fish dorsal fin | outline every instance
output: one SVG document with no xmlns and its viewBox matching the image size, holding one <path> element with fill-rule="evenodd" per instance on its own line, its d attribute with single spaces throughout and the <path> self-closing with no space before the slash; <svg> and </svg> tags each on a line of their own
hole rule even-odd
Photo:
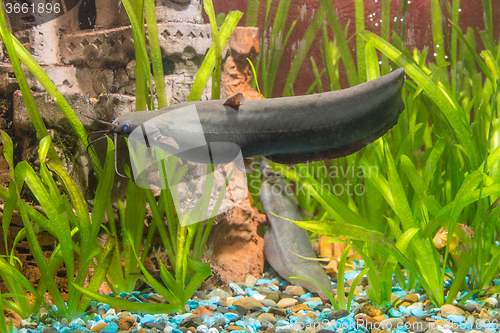
<svg viewBox="0 0 500 333">
<path fill-rule="evenodd" d="M 223 104 L 224 105 L 230 106 L 236 109 L 238 109 L 242 101 L 245 99 L 243 94 L 241 92 L 232 96 L 226 100 Z"/>
</svg>

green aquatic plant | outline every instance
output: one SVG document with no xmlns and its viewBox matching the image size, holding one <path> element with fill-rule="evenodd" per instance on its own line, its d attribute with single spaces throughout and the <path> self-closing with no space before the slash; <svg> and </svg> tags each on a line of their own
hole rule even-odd
<svg viewBox="0 0 500 333">
<path fill-rule="evenodd" d="M 27 310 L 35 313 L 42 303 L 47 307 L 44 299 L 41 295 L 48 291 L 57 309 L 55 315 L 70 319 L 86 310 L 91 300 L 76 290 L 74 286 L 83 286 L 89 276 L 89 268 L 94 270 L 87 289 L 95 292 L 104 280 L 116 240 L 109 236 L 103 250 L 97 242 L 97 233 L 103 220 L 106 206 L 109 200 L 113 179 L 114 165 L 109 161 L 104 167 L 106 180 L 99 183 L 97 193 L 103 200 L 95 204 L 90 216 L 87 204 L 77 186 L 64 170 L 59 161 L 51 159 L 46 160 L 51 143 L 50 135 L 41 140 L 38 152 L 40 163 L 40 177 L 36 174 L 33 168 L 25 161 L 19 163 L 14 167 L 12 161 L 12 143 L 6 134 L 2 131 L 2 142 L 7 149 L 4 151 L 9 162 L 9 170 L 11 177 L 8 202 L 20 212 L 24 227 L 14 242 L 19 242 L 23 237 L 27 238 L 30 250 L 41 274 L 41 279 L 38 287 L 35 291 L 26 278 L 21 279 L 21 285 L 17 285 L 19 276 L 18 267 L 11 252 L 7 260 L 1 260 L 2 270 L 0 275 L 16 296 L 14 302 L 2 301 L 10 308 L 24 316 L 28 315 Z M 57 239 L 57 244 L 50 258 L 46 260 L 36 235 L 37 229 L 47 231 Z M 28 207 L 19 196 L 24 183 L 44 210 L 45 216 Z M 67 303 L 65 302 L 54 278 L 57 272 L 62 266 L 66 269 L 69 282 Z M 26 294 L 23 287 L 35 297 L 35 303 L 29 309 L 24 301 Z M 61 195 L 49 169 L 57 176 L 64 190 Z M 111 143 L 108 149 L 107 156 L 113 156 L 114 149 Z M 94 263 L 93 258 L 99 263 Z"/>
<path fill-rule="evenodd" d="M 360 272 L 353 280 L 348 294 L 347 303 L 346 301 L 344 289 L 344 278 L 345 266 L 347 258 L 348 253 L 352 245 L 352 242 L 347 242 L 343 240 L 337 239 L 329 239 L 330 242 L 339 242 L 339 241 L 348 243 L 343 252 L 338 266 L 337 283 L 337 297 L 338 301 L 336 301 L 332 294 L 327 290 L 320 284 L 313 280 L 307 278 L 301 277 L 292 276 L 291 278 L 295 278 L 307 280 L 314 282 L 320 287 L 327 296 L 330 302 L 335 310 L 343 310 L 350 311 L 352 302 L 356 288 L 360 281 L 370 269 L 367 267 Z"/>
<path fill-rule="evenodd" d="M 273 164 L 273 168 L 297 184 L 299 204 L 310 213 L 314 213 L 313 220 L 335 220 L 329 223 L 321 222 L 321 226 L 331 224 L 332 229 L 342 222 L 383 233 L 391 240 L 407 243 L 396 245 L 408 261 L 395 257 L 407 269 L 403 272 L 395 261 L 388 261 L 378 254 L 379 248 L 367 238 L 363 244 L 354 238 L 353 245 L 363 257 L 368 271 L 369 288 L 367 292 L 371 300 L 378 304 L 390 298 L 393 272 L 403 288 L 411 289 L 423 287 L 435 305 L 453 302 L 459 291 L 472 291 L 468 296 L 485 290 L 498 273 L 500 250 L 498 243 L 498 211 L 496 201 L 500 194 L 498 183 L 499 132 L 498 119 L 498 45 L 493 42 L 489 23 L 480 35 L 486 49 L 477 54 L 475 47 L 476 43 L 471 29 L 464 35 L 458 27 L 459 5 L 456 0 L 451 4 L 436 1 L 432 3 L 433 40 L 449 47 L 449 57 L 444 53 L 445 47 L 435 54 L 436 64 L 430 61 L 426 50 L 407 50 L 400 37 L 405 35 L 404 29 L 394 31 L 390 44 L 386 26 L 381 37 L 367 31 L 356 21 L 356 36 L 358 48 L 363 45 L 364 50 L 357 50 L 357 69 L 351 61 L 350 51 L 345 48 L 347 38 L 338 22 L 333 5 L 322 1 L 328 21 L 335 33 L 340 55 L 350 83 L 374 79 L 386 72 L 384 58 L 395 67 L 404 67 L 408 78 L 404 94 L 405 110 L 393 130 L 360 152 L 340 159 L 297 166 L 293 169 Z M 449 240 L 443 250 L 437 250 L 432 239 L 441 226 L 459 239 L 460 246 L 451 250 Z M 448 5 L 453 31 L 447 32 L 441 5 Z M 449 291 L 443 285 L 448 267 L 454 274 Z M 484 1 L 486 21 L 491 17 L 491 1 Z M 347 189 L 349 184 L 351 189 L 362 188 L 362 193 L 349 193 L 336 189 Z M 338 231 L 337 237 L 348 237 L 347 225 L 345 230 Z M 312 225 L 306 227 L 310 231 L 327 233 Z M 400 17 L 405 18 L 407 6 L 400 7 Z M 383 1 L 383 11 L 389 9 L 391 1 Z M 469 234 L 459 227 L 459 223 L 472 229 Z M 356 2 L 356 12 L 362 12 L 361 2 Z M 470 285 L 464 282 L 470 273 Z M 325 65 L 328 74 L 330 63 Z M 383 57 L 379 60 L 377 50 Z M 360 73 L 363 67 L 367 73 Z"/>
</svg>

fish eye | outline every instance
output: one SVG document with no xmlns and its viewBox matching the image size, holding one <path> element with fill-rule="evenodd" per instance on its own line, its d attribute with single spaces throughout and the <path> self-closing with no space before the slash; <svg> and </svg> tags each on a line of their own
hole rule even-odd
<svg viewBox="0 0 500 333">
<path fill-rule="evenodd" d="M 129 132 L 130 128 L 130 124 L 128 123 L 123 123 L 121 127 L 122 131 L 126 133 Z"/>
</svg>

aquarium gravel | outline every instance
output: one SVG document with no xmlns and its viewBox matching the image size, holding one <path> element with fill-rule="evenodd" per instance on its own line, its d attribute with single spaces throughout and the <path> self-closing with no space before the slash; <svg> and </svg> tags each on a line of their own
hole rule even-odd
<svg viewBox="0 0 500 333">
<path fill-rule="evenodd" d="M 148 314 L 132 313 L 112 308 L 108 305 L 93 301 L 83 316 L 71 322 L 65 319 L 57 321 L 49 314 L 38 314 L 20 322 L 20 327 L 13 332 L 26 333 L 78 333 L 89 332 L 112 333 L 136 332 L 141 333 L 154 332 L 177 333 L 217 333 L 224 332 L 239 333 L 274 332 L 287 333 L 303 331 L 309 333 L 319 332 L 324 333 L 333 331 L 338 333 L 389 332 L 397 333 L 410 332 L 446 333 L 455 332 L 474 332 L 495 333 L 499 330 L 500 312 L 498 305 L 498 293 L 482 299 L 475 296 L 468 300 L 462 305 L 457 304 L 460 299 L 454 300 L 455 305 L 447 304 L 439 308 L 435 308 L 423 291 L 406 292 L 397 286 L 393 287 L 392 301 L 379 305 L 371 303 L 358 285 L 359 296 L 355 296 L 349 311 L 333 309 L 329 303 L 297 286 L 292 286 L 272 272 L 266 272 L 263 279 L 247 278 L 246 283 L 231 283 L 227 291 L 217 288 L 209 288 L 197 291 L 185 306 L 186 314 Z M 139 302 L 162 302 L 162 297 L 156 294 L 144 294 L 134 292 L 130 294 L 121 293 L 120 297 Z M 466 297 L 465 292 L 459 297 Z M 349 286 L 346 276 L 345 283 Z"/>
</svg>

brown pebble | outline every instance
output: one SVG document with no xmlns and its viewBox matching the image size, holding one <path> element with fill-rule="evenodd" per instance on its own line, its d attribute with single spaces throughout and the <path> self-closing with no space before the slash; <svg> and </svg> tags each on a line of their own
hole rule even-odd
<svg viewBox="0 0 500 333">
<path fill-rule="evenodd" d="M 368 316 L 362 315 L 357 315 L 354 319 L 357 325 L 361 325 L 365 326 L 368 330 L 371 330 L 373 328 L 379 328 L 379 321 L 375 319 Z"/>
<path fill-rule="evenodd" d="M 295 305 L 292 309 L 293 312 L 297 312 L 301 310 L 308 311 L 312 311 L 312 309 L 308 306 L 305 304 L 297 304 L 299 305 Z"/>
<path fill-rule="evenodd" d="M 90 332 L 99 332 L 104 329 L 104 328 L 108 326 L 108 323 L 101 323 L 96 325 L 90 329 Z"/>
<path fill-rule="evenodd" d="M 273 324 L 276 323 L 276 319 L 274 315 L 271 313 L 261 313 L 257 318 L 261 323 L 264 320 L 266 320 Z"/>
<path fill-rule="evenodd" d="M 323 300 L 319 297 L 310 297 L 312 298 L 307 298 L 306 300 L 307 302 L 314 301 L 323 302 Z"/>
<path fill-rule="evenodd" d="M 192 313 L 196 315 L 200 318 L 202 318 L 206 316 L 213 316 L 213 313 L 205 307 L 200 305 L 199 307 L 195 309 Z"/>
<path fill-rule="evenodd" d="M 3 309 L 6 322 L 8 325 L 11 321 L 13 326 L 19 329 L 21 325 L 21 322 L 22 318 L 19 314 L 12 310 L 8 309 Z"/>
<path fill-rule="evenodd" d="M 262 307 L 262 304 L 254 298 L 250 297 L 244 297 L 242 298 L 237 300 L 231 305 L 238 305 L 242 306 L 248 310 L 249 310 L 255 307 Z"/>
<path fill-rule="evenodd" d="M 455 315 L 464 316 L 465 312 L 465 311 L 453 305 L 449 304 L 445 304 L 440 308 L 442 314 L 451 314 Z"/>
<path fill-rule="evenodd" d="M 413 303 L 418 302 L 419 298 L 419 295 L 415 293 L 409 293 L 411 294 L 407 294 L 403 299 L 403 302 L 408 302 L 412 304 Z"/>
<path fill-rule="evenodd" d="M 480 313 L 479 314 L 479 319 L 483 319 L 488 320 L 494 319 L 493 318 L 489 312 L 484 308 L 482 308 Z"/>
<path fill-rule="evenodd" d="M 384 312 L 380 309 L 376 307 L 369 303 L 368 303 L 364 305 L 360 312 L 363 313 L 367 314 L 368 316 L 373 317 L 380 316 L 384 314 Z"/>
<path fill-rule="evenodd" d="M 383 315 L 379 315 L 381 316 L 376 316 L 372 318 L 375 319 L 379 322 L 381 322 L 387 318 Z"/>
<path fill-rule="evenodd" d="M 404 301 L 400 303 L 401 304 L 397 306 L 403 306 L 407 307 L 411 305 L 413 303 L 411 303 L 407 301 Z"/>
<path fill-rule="evenodd" d="M 234 325 L 230 325 L 225 328 L 230 331 L 236 330 L 240 330 L 249 331 L 249 330 L 240 326 Z"/>
<path fill-rule="evenodd" d="M 134 316 L 130 315 L 131 316 L 119 316 L 118 321 L 118 326 L 119 330 L 123 330 L 128 331 L 133 324 L 134 324 L 136 320 Z"/>
<path fill-rule="evenodd" d="M 313 319 L 316 318 L 316 314 L 313 312 L 309 312 L 304 315 Z"/>
<path fill-rule="evenodd" d="M 290 285 L 286 287 L 286 290 L 290 295 L 295 296 L 300 296 L 306 293 L 306 290 L 302 287 L 300 286 Z"/>
<path fill-rule="evenodd" d="M 296 299 L 290 298 L 282 298 L 277 304 L 277 308 L 282 309 L 284 309 L 293 306 L 298 302 Z"/>
</svg>

